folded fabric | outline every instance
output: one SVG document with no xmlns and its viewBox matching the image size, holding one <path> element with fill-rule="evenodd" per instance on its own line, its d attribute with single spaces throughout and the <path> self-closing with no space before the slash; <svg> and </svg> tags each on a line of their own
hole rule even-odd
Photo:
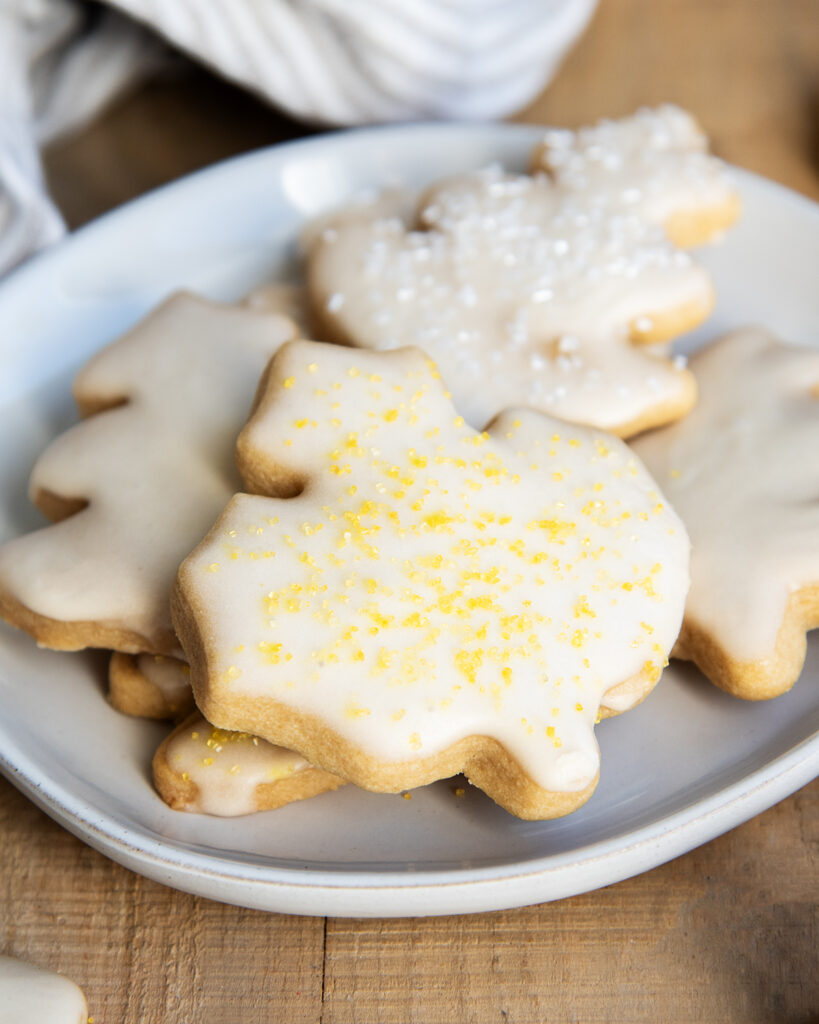
<svg viewBox="0 0 819 1024">
<path fill-rule="evenodd" d="M 3 70 L 3 87 L 0 91 L 0 276 L 34 251 L 59 239 L 66 230 L 62 218 L 47 193 L 37 147 L 86 123 L 127 86 L 154 71 L 164 58 L 165 48 L 152 33 L 137 26 L 116 11 L 94 11 L 72 0 L 0 0 L 0 66 Z"/>
<path fill-rule="evenodd" d="M 159 37 L 294 116 L 314 122 L 339 125 L 422 118 L 487 119 L 503 116 L 525 104 L 549 81 L 559 62 L 590 19 L 597 0 L 207 0 L 108 0 L 109 9 L 91 8 L 75 0 L 0 0 L 0 63 L 5 81 L 0 98 L 0 275 L 65 232 L 65 226 L 47 191 L 39 161 L 38 146 L 87 122 L 128 85 L 154 71 L 168 57 Z"/>
<path fill-rule="evenodd" d="M 143 0 L 109 0 L 113 5 L 156 29 L 175 45 L 297 117 L 333 124 L 355 124 L 378 120 L 430 118 L 498 118 L 520 107 L 549 81 L 560 60 L 590 19 L 597 0 L 276 0 Z"/>
</svg>

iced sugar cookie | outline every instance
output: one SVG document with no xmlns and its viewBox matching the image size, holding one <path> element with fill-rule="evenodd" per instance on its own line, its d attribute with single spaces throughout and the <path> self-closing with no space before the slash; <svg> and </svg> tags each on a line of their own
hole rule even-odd
<svg viewBox="0 0 819 1024">
<path fill-rule="evenodd" d="M 654 197 L 652 205 L 632 201 L 628 190 L 594 174 L 582 189 L 575 177 L 510 175 L 493 168 L 438 184 L 422 198 L 413 221 L 361 211 L 356 218 L 346 212 L 315 238 L 308 256 L 308 290 L 321 337 L 365 348 L 385 350 L 417 344 L 436 359 L 452 391 L 456 407 L 472 426 L 481 427 L 503 408 L 523 405 L 626 435 L 681 417 L 695 403 L 695 381 L 681 364 L 640 344 L 666 341 L 701 322 L 712 308 L 712 288 L 706 272 L 668 239 L 654 206 L 660 199 L 676 210 L 680 189 L 662 164 L 653 178 L 646 159 L 634 169 L 639 190 Z M 686 218 L 712 207 L 712 182 L 691 173 L 685 179 Z"/>
<path fill-rule="evenodd" d="M 131 716 L 155 719 L 171 719 L 179 721 L 191 714 L 195 707 L 190 682 L 190 669 L 186 663 L 176 658 L 164 655 L 142 654 L 135 655 L 113 652 L 109 665 L 109 700 L 116 709 Z"/>
<path fill-rule="evenodd" d="M 250 732 L 297 751 L 313 764 L 373 791 L 400 791 L 463 771 L 512 813 L 536 819 L 569 812 L 588 798 L 596 783 L 599 761 L 593 730 L 603 696 L 628 681 L 641 696 L 656 683 L 679 628 L 687 586 L 688 542 L 684 529 L 630 449 L 609 434 L 572 426 L 529 410 L 504 412 L 485 433 L 475 432 L 456 412 L 433 363 L 416 349 L 378 354 L 298 341 L 284 346 L 270 366 L 256 412 L 240 437 L 237 459 L 252 495 L 236 495 L 205 541 L 183 562 L 174 594 L 174 620 L 192 669 L 195 697 L 207 718 L 223 728 Z M 298 493 L 286 501 L 267 494 Z"/>
<path fill-rule="evenodd" d="M 786 692 L 800 675 L 805 656 L 806 631 L 819 625 L 819 350 L 789 346 L 762 329 L 746 329 L 729 335 L 696 354 L 690 362 L 700 387 L 700 403 L 683 422 L 639 438 L 633 447 L 653 473 L 685 523 L 692 541 L 691 584 L 682 632 L 674 655 L 694 661 L 711 680 L 728 692 L 747 699 L 766 699 Z"/>
<path fill-rule="evenodd" d="M 343 780 L 313 767 L 299 755 L 245 733 L 225 731 L 212 726 L 198 712 L 176 728 L 160 746 L 153 761 L 154 781 L 160 796 L 174 809 L 220 816 L 235 816 L 273 809 L 335 789 L 344 784 Z"/>
<path fill-rule="evenodd" d="M 0 956 L 0 1024 L 85 1024 L 89 1020 L 86 1002 L 82 992 L 72 981 L 58 974 L 45 970 L 11 957 Z"/>
<path fill-rule="evenodd" d="M 708 140 L 692 116 L 680 108 L 669 104 L 653 109 L 644 108 L 621 120 L 604 120 L 595 125 L 574 131 L 556 129 L 548 131 L 533 157 L 533 170 L 548 172 L 560 187 L 582 195 L 608 196 L 610 200 L 663 227 L 675 245 L 685 248 L 709 242 L 736 221 L 741 207 L 730 172 L 721 161 L 708 154 Z"/>
<path fill-rule="evenodd" d="M 0 546 L 0 616 L 31 633 L 42 646 L 71 650 L 91 646 L 130 652 L 181 653 L 171 626 L 168 595 L 179 562 L 206 530 L 237 485 L 233 456 L 236 435 L 247 416 L 263 366 L 280 344 L 297 333 L 289 319 L 209 302 L 183 293 L 170 299 L 126 335 L 96 355 L 75 378 L 75 397 L 86 419 L 55 440 L 36 463 L 30 483 L 33 501 L 57 523 Z"/>
</svg>

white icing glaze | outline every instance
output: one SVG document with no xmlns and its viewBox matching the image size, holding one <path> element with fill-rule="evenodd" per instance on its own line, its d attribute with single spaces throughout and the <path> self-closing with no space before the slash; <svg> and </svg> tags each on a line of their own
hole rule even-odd
<svg viewBox="0 0 819 1024">
<path fill-rule="evenodd" d="M 819 580 L 819 350 L 790 347 L 762 329 L 748 329 L 731 334 L 691 357 L 690 365 L 699 382 L 700 400 L 695 410 L 682 422 L 639 438 L 633 445 L 666 492 L 687 527 L 692 541 L 691 586 L 685 617 L 712 636 L 733 657 L 746 662 L 771 657 L 790 594 Z"/>
<path fill-rule="evenodd" d="M 0 956 L 0 1024 L 86 1024 L 88 1013 L 85 998 L 79 988 L 68 979 L 57 974 L 10 957 Z"/>
<path fill-rule="evenodd" d="M 310 332 L 307 326 L 309 319 L 305 290 L 301 286 L 282 282 L 268 282 L 253 289 L 245 296 L 243 303 L 246 307 L 260 312 L 280 314 L 289 317 L 297 327 L 299 336 L 310 337 Z"/>
<path fill-rule="evenodd" d="M 611 201 L 619 202 L 657 224 L 663 224 L 673 215 L 682 211 L 695 212 L 705 206 L 732 205 L 735 201 L 734 183 L 726 164 L 707 153 L 707 139 L 691 115 L 678 107 L 666 104 L 654 109 L 642 109 L 622 120 L 604 120 L 593 126 L 576 130 L 553 129 L 547 132 L 537 156 L 540 168 L 549 172 L 561 187 L 577 192 L 607 193 Z"/>
<path fill-rule="evenodd" d="M 687 583 L 688 543 L 684 529 L 626 445 L 606 434 L 572 426 L 524 409 L 505 413 L 487 434 L 477 434 L 456 414 L 431 361 L 414 349 L 384 355 L 297 341 L 277 355 L 266 398 L 240 439 L 240 460 L 263 467 L 269 463 L 308 478 L 303 495 L 289 500 L 237 495 L 209 537 L 184 563 L 181 575 L 208 651 L 212 685 L 255 699 L 268 697 L 312 714 L 367 754 L 392 763 L 431 755 L 470 735 L 495 736 L 539 785 L 553 791 L 580 791 L 594 778 L 599 763 L 593 728 L 602 696 L 610 687 L 642 672 L 657 679 L 679 629 Z"/>
<path fill-rule="evenodd" d="M 293 752 L 246 733 L 228 731 L 215 728 L 198 714 L 194 721 L 190 721 L 169 740 L 166 750 L 168 764 L 184 780 L 193 782 L 197 788 L 196 798 L 186 810 L 220 816 L 235 816 L 253 813 L 259 809 L 255 792 L 259 785 L 286 779 L 310 767 L 304 759 Z"/>
<path fill-rule="evenodd" d="M 159 690 L 170 708 L 178 708 L 190 699 L 190 668 L 186 663 L 176 658 L 161 655 L 139 654 L 135 660 L 136 669 Z"/>
<path fill-rule="evenodd" d="M 63 521 L 9 542 L 0 549 L 0 584 L 36 613 L 61 621 L 87 620 L 119 623 L 146 639 L 146 648 L 168 652 L 166 637 L 171 629 L 168 595 L 178 563 L 204 533 L 238 484 L 233 458 L 234 440 L 248 413 L 260 373 L 271 354 L 296 332 L 288 319 L 210 303 L 186 294 L 173 297 L 125 336 L 100 352 L 78 375 L 75 386 L 79 395 L 104 401 L 127 400 L 126 404 L 86 419 L 55 440 L 36 463 L 30 486 L 64 496 L 88 499 L 89 507 Z"/>
<path fill-rule="evenodd" d="M 577 133 L 556 133 L 549 153 L 559 177 L 505 175 L 497 167 L 446 181 L 429 191 L 417 210 L 414 231 L 400 217 L 347 211 L 315 238 L 308 258 L 311 299 L 337 335 L 357 346 L 385 350 L 416 344 L 436 359 L 453 392 L 455 405 L 471 425 L 482 428 L 501 409 L 525 404 L 572 421 L 628 432 L 638 425 L 675 418 L 693 399 L 691 378 L 683 367 L 634 345 L 629 335 L 650 336 L 659 322 L 667 336 L 697 323 L 710 309 L 713 294 L 707 274 L 667 239 L 662 223 L 666 211 L 695 211 L 713 204 L 715 193 L 729 188 L 721 163 L 694 149 L 704 144 L 687 115 L 656 112 Z M 602 170 L 592 170 L 601 141 L 606 141 Z M 613 152 L 617 157 L 617 173 L 608 166 Z M 632 176 L 638 199 L 626 187 Z M 575 166 L 579 160 L 587 167 L 583 177 Z"/>
</svg>

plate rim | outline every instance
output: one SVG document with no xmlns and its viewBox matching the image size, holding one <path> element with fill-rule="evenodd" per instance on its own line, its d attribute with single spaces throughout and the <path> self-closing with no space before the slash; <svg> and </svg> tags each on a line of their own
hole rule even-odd
<svg viewBox="0 0 819 1024">
<path fill-rule="evenodd" d="M 265 910 L 341 916 L 408 916 L 474 912 L 543 902 L 589 891 L 650 869 L 723 833 L 786 797 L 819 773 L 819 732 L 803 740 L 758 769 L 639 828 L 568 851 L 517 862 L 470 868 L 420 869 L 412 873 L 307 869 L 246 863 L 241 860 L 181 848 L 177 842 L 154 839 L 143 825 L 138 832 L 78 797 L 33 762 L 0 721 L 0 772 L 33 802 L 71 832 L 113 860 L 177 889 Z M 213 189 L 220 178 L 246 174 L 254 163 L 345 145 L 346 140 L 384 139 L 393 134 L 430 136 L 455 133 L 489 139 L 500 134 L 531 143 L 547 126 L 480 122 L 420 123 L 347 129 L 294 140 L 231 157 L 160 186 L 100 216 L 15 270 L 0 285 L 0 306 L 14 293 L 84 246 L 94 245 L 95 236 L 116 222 L 172 200 L 175 193 L 193 188 Z M 778 183 L 741 168 L 732 168 L 733 173 L 819 222 L 819 204 Z M 382 905 L 386 893 L 391 897 L 389 906 Z M 520 898 L 528 883 L 530 891 Z"/>
</svg>

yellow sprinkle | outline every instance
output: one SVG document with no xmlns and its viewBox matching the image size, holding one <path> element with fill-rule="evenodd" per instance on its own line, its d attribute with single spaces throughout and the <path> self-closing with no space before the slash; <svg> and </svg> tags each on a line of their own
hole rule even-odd
<svg viewBox="0 0 819 1024">
<path fill-rule="evenodd" d="M 293 387 L 295 383 L 295 377 L 292 376 L 287 378 L 283 381 L 283 386 L 285 389 L 289 389 Z"/>
<path fill-rule="evenodd" d="M 408 792 L 406 792 L 402 794 L 402 798 L 405 800 L 411 800 L 412 798 L 412 794 Z"/>
<path fill-rule="evenodd" d="M 643 666 L 643 671 L 650 683 L 656 683 L 660 676 L 662 669 L 657 665 L 651 661 L 646 661 Z"/>
<path fill-rule="evenodd" d="M 212 573 L 214 572 L 218 572 L 220 568 L 220 564 L 217 562 L 212 562 L 207 567 L 207 571 Z"/>
<path fill-rule="evenodd" d="M 318 364 L 314 362 L 314 363 L 309 364 L 307 368 L 308 372 L 312 373 L 316 372 L 318 368 Z"/>
</svg>

